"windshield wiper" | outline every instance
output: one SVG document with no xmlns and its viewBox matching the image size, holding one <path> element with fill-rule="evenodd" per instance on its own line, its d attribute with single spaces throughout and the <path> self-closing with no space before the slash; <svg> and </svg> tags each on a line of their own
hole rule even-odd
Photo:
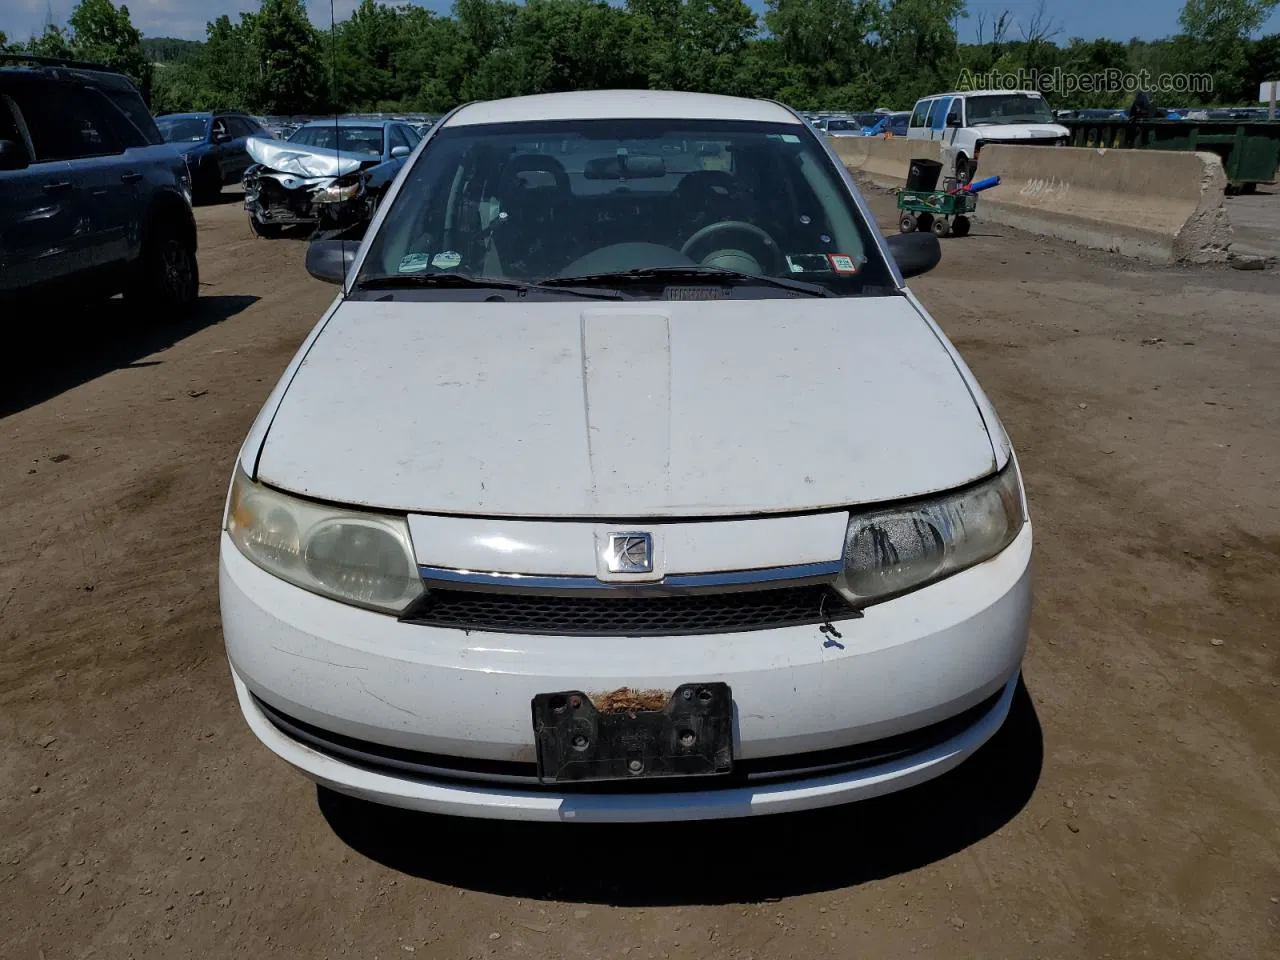
<svg viewBox="0 0 1280 960">
<path fill-rule="evenodd" d="M 356 289 L 387 289 L 425 287 L 511 290 L 523 294 L 531 290 L 548 289 L 545 283 L 515 281 L 503 278 L 480 277 L 451 273 L 418 273 L 400 274 L 373 275 L 359 279 L 355 285 Z M 594 290 L 582 290 L 572 289 L 572 285 L 555 285 L 555 292 L 599 300 L 618 300 L 625 299 L 620 294 L 606 293 Z"/>
<path fill-rule="evenodd" d="M 699 266 L 674 266 L 666 267 L 640 268 L 629 270 L 577 276 L 546 278 L 539 285 L 547 287 L 600 285 L 604 286 L 674 280 L 719 280 L 735 283 L 764 285 L 822 297 L 834 297 L 840 295 L 821 284 L 793 279 L 762 276 L 722 268 Z"/>
</svg>

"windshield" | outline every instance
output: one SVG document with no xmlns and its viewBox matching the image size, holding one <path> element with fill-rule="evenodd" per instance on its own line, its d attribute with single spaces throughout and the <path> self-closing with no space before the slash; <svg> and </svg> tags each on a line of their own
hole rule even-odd
<svg viewBox="0 0 1280 960">
<path fill-rule="evenodd" d="M 323 125 L 316 125 L 301 128 L 289 138 L 289 142 L 306 146 L 336 149 L 340 152 L 381 157 L 383 149 L 383 131 L 381 127 L 362 127 Z"/>
<path fill-rule="evenodd" d="M 155 121 L 165 141 L 170 143 L 185 142 L 201 142 L 206 138 L 209 124 L 208 118 L 192 117 L 159 117 Z"/>
<path fill-rule="evenodd" d="M 627 119 L 537 122 L 449 127 L 437 132 L 416 162 L 371 243 L 357 282 L 406 276 L 405 286 L 436 274 L 523 281 L 606 276 L 636 272 L 629 281 L 712 268 L 750 277 L 792 278 L 821 285 L 817 291 L 850 294 L 893 283 L 868 226 L 835 167 L 808 128 L 796 123 Z M 757 284 L 760 296 L 785 296 L 780 285 Z"/>
<path fill-rule="evenodd" d="M 1054 122 L 1053 114 L 1043 97 L 1038 94 L 1003 94 L 966 97 L 967 125 L 994 124 L 1050 123 Z"/>
</svg>

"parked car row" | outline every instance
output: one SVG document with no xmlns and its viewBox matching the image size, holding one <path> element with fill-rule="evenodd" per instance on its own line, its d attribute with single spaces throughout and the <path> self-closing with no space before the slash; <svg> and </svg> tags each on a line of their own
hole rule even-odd
<svg viewBox="0 0 1280 960">
<path fill-rule="evenodd" d="M 906 136 L 909 111 L 891 111 L 881 108 L 874 111 L 848 114 L 814 114 L 802 115 L 817 131 L 829 137 L 888 136 Z"/>
<path fill-rule="evenodd" d="M 191 208 L 192 182 L 183 151 L 167 143 L 136 88 L 121 75 L 61 60 L 0 54 L 0 302 L 127 296 L 142 310 L 171 318 L 195 306 L 199 282 L 196 227 Z"/>
</svg>

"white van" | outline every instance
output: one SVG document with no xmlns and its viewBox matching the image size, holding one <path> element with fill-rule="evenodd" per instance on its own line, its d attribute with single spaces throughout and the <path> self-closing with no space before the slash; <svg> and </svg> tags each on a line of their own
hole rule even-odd
<svg viewBox="0 0 1280 960">
<path fill-rule="evenodd" d="M 975 173 L 981 148 L 985 143 L 1005 142 L 1029 145 L 1063 145 L 1068 142 L 1069 130 L 1056 122 L 1048 104 L 1040 93 L 1026 90 L 1009 91 L 981 90 L 946 93 L 923 98 L 915 104 L 908 126 L 908 139 L 939 141 L 940 157 L 944 171 L 954 171 L 955 176 L 964 181 L 970 180 Z"/>
</svg>

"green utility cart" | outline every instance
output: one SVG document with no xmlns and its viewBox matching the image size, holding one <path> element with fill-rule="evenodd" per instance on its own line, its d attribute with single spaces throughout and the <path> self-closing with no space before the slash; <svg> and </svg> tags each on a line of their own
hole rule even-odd
<svg viewBox="0 0 1280 960">
<path fill-rule="evenodd" d="M 935 190 L 922 190 L 902 189 L 897 192 L 897 207 L 900 212 L 899 228 L 902 233 L 930 230 L 940 238 L 951 235 L 962 237 L 968 234 L 971 226 L 969 215 L 975 211 L 977 203 L 977 194 L 966 190 L 955 190 L 952 186 L 955 182 L 949 179 L 944 185 L 953 189 Z"/>
</svg>

